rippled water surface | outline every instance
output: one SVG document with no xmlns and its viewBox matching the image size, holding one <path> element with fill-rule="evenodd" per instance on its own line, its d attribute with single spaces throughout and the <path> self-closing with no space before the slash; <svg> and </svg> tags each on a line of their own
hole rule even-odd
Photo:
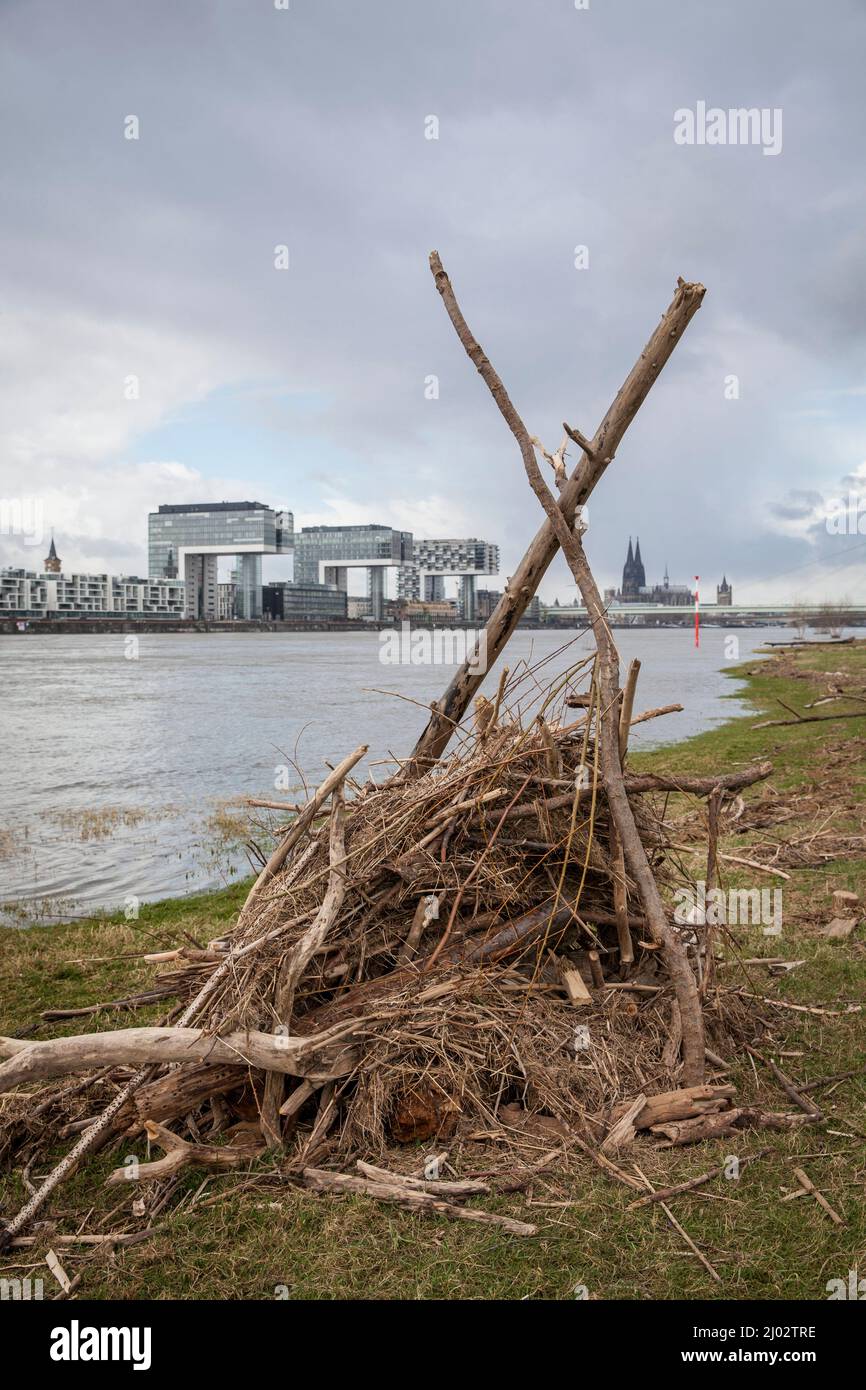
<svg viewBox="0 0 866 1390">
<path fill-rule="evenodd" d="M 0 898 L 8 921 L 57 920 L 105 907 L 122 907 L 129 896 L 145 901 L 216 886 L 247 869 L 238 801 L 248 795 L 290 800 L 301 780 L 292 763 L 311 781 L 321 780 L 324 759 L 334 762 L 361 742 L 370 744 L 370 761 L 407 754 L 424 723 L 423 705 L 441 694 L 453 667 L 381 665 L 378 633 L 141 634 L 137 659 L 129 659 L 123 635 L 0 635 L 0 684 L 4 753 L 0 766 Z M 686 711 L 640 726 L 632 735 L 637 748 L 688 736 L 741 712 L 733 682 L 722 672 L 731 665 L 723 629 L 706 629 L 697 652 L 689 630 L 618 630 L 615 634 L 623 664 L 636 655 L 642 661 L 636 710 L 681 701 Z M 511 639 L 507 662 L 513 672 L 521 660 L 534 663 L 573 643 L 547 664 L 543 676 L 563 670 L 592 650 L 586 635 L 525 631 Z M 740 660 L 776 631 L 740 630 Z M 485 690 L 499 678 L 495 668 Z"/>
</svg>

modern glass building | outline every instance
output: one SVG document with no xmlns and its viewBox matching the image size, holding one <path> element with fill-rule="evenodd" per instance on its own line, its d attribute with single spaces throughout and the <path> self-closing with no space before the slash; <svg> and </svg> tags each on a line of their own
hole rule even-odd
<svg viewBox="0 0 866 1390">
<path fill-rule="evenodd" d="M 348 569 L 366 569 L 372 616 L 379 620 L 383 615 L 385 570 L 392 567 L 400 568 L 413 562 L 413 538 L 411 533 L 373 524 L 353 526 L 320 526 L 303 528 L 295 538 L 294 580 L 299 585 L 334 584 L 345 593 L 348 587 Z"/>
<path fill-rule="evenodd" d="M 218 556 L 237 556 L 237 583 L 234 615 L 240 618 L 260 618 L 262 614 L 261 555 L 266 554 L 287 554 L 293 550 L 293 518 L 291 512 L 275 510 L 256 501 L 161 505 L 148 519 L 148 564 L 151 579 L 180 577 L 184 582 L 186 593 L 186 617 L 215 618 L 219 617 Z"/>
<path fill-rule="evenodd" d="M 276 620 L 285 620 L 297 618 L 327 620 L 332 619 L 345 620 L 347 616 L 347 594 L 332 584 L 301 585 L 293 582 L 283 581 L 264 586 L 263 591 L 264 616 Z"/>
</svg>

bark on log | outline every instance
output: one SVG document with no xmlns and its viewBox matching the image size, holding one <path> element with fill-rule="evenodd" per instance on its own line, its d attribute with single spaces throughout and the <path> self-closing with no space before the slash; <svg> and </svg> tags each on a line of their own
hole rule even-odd
<svg viewBox="0 0 866 1390">
<path fill-rule="evenodd" d="M 168 1177 L 189 1166 L 204 1168 L 209 1171 L 223 1172 L 247 1165 L 266 1151 L 264 1145 L 247 1145 L 241 1146 L 198 1144 L 189 1143 L 160 1124 L 148 1121 L 145 1126 L 149 1140 L 156 1143 L 165 1150 L 165 1157 L 151 1162 L 127 1164 L 112 1171 L 106 1181 L 106 1185 L 116 1185 L 125 1181 L 148 1182 Z"/>
<path fill-rule="evenodd" d="M 141 1120 L 149 1120 L 165 1124 L 189 1114 L 210 1098 L 236 1089 L 246 1080 L 236 1066 L 225 1067 L 204 1064 L 175 1069 L 160 1078 L 141 1087 L 134 1098 L 134 1106 Z"/>
<path fill-rule="evenodd" d="M 383 1182 L 406 1187 L 413 1190 L 456 1199 L 489 1194 L 491 1190 L 490 1185 L 482 1179 L 474 1178 L 458 1180 L 446 1180 L 419 1178 L 409 1175 L 397 1174 L 359 1159 L 355 1162 L 357 1169 L 364 1177 L 377 1182 Z"/>
<path fill-rule="evenodd" d="M 655 791 L 681 792 L 699 795 L 709 795 L 717 788 L 726 791 L 737 791 L 769 777 L 773 770 L 773 762 L 766 761 L 736 772 L 707 777 L 668 774 L 662 775 L 649 774 L 629 775 L 625 778 L 626 790 L 630 793 L 641 793 Z"/>
<path fill-rule="evenodd" d="M 266 1070 L 322 1081 L 348 1074 L 357 1058 L 349 1043 L 354 1025 L 346 1024 L 312 1037 L 279 1037 L 259 1032 L 236 1032 L 219 1038 L 200 1029 L 173 1027 L 136 1028 L 67 1037 L 32 1043 L 23 1051 L 17 1048 L 0 1067 L 0 1091 L 38 1080 L 110 1065 L 160 1064 L 170 1062 L 227 1064 Z M 0 1052 L 4 1052 L 11 1040 L 0 1037 Z"/>
<path fill-rule="evenodd" d="M 558 505 L 567 524 L 571 527 L 577 507 L 585 504 L 606 469 L 634 417 L 702 301 L 705 291 L 703 285 L 680 282 L 672 301 L 615 398 L 591 442 L 591 453 L 584 452 L 561 492 Z M 552 523 L 545 520 L 510 580 L 506 590 L 485 628 L 487 669 L 498 659 L 557 551 L 559 543 Z M 399 775 L 414 776 L 439 759 L 484 678 L 471 656 L 455 674 L 417 743 L 410 760 Z M 449 298 L 453 301 L 453 290 L 436 251 L 429 258 L 437 288 L 451 313 Z M 474 343 L 472 359 L 480 371 L 487 360 L 480 346 Z"/>
</svg>

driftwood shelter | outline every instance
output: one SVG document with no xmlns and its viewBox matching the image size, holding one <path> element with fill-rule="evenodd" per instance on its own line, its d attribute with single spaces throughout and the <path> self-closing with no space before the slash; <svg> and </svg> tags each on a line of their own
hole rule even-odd
<svg viewBox="0 0 866 1390">
<path fill-rule="evenodd" d="M 619 1147 L 643 1129 L 672 1144 L 758 1125 L 785 1127 L 795 1120 L 735 1106 L 732 1086 L 706 1084 L 707 1028 L 720 1037 L 737 1023 L 714 990 L 713 927 L 676 925 L 667 902 L 673 880 L 658 797 L 681 791 L 707 800 L 708 884 L 714 881 L 716 836 L 727 798 L 770 774 L 769 763 L 707 778 L 633 775 L 628 766 L 629 727 L 666 711 L 635 712 L 637 661 L 621 683 L 617 652 L 582 544 L 581 509 L 612 462 L 622 438 L 703 300 L 704 286 L 682 282 L 592 438 L 569 424 L 555 453 L 531 436 L 464 317 L 437 252 L 430 266 L 447 314 L 513 437 L 544 518 L 486 628 L 488 665 L 497 661 L 558 549 L 562 550 L 585 604 L 597 651 L 575 663 L 567 648 L 537 668 L 501 669 L 495 701 L 478 695 L 483 675 L 468 661 L 453 677 L 409 757 L 384 784 L 352 779 L 365 747 L 345 755 L 303 806 L 285 808 L 274 851 L 262 868 L 232 932 L 207 944 L 153 957 L 154 987 L 127 1007 L 164 998 L 171 1005 L 160 1024 L 43 1040 L 0 1038 L 0 1090 L 5 1096 L 0 1142 L 8 1159 L 30 1163 L 69 1131 L 80 1137 L 0 1234 L 2 1246 L 20 1240 L 61 1181 L 104 1145 L 148 1138 L 165 1156 L 119 1167 L 109 1181 L 167 1182 L 188 1165 L 215 1172 L 247 1166 L 266 1151 L 279 1155 L 282 1175 L 319 1192 L 354 1192 L 459 1219 L 497 1223 L 516 1235 L 533 1234 L 533 1226 L 462 1204 L 492 1187 L 485 1178 L 440 1175 L 441 1150 L 468 1136 L 495 1136 L 501 1148 L 530 1121 L 544 1122 L 555 1146 L 534 1166 L 555 1164 L 560 1146 L 573 1142 L 609 1169 Z M 499 1192 L 525 1181 L 513 1162 Z"/>
</svg>

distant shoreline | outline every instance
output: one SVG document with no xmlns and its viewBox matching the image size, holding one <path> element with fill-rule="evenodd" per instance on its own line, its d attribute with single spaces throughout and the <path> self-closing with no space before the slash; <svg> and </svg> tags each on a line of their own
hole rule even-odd
<svg viewBox="0 0 866 1390">
<path fill-rule="evenodd" d="M 368 621 L 363 619 L 323 620 L 243 621 L 220 622 L 189 619 L 144 620 L 128 618 L 49 619 L 24 619 L 2 618 L 0 622 L 0 635 L 85 635 L 141 633 L 206 634 L 339 632 L 344 633 L 393 631 L 401 620 Z M 789 630 L 789 625 L 779 620 L 730 618 L 715 613 L 702 615 L 701 626 L 748 630 L 766 628 Z M 626 622 L 611 617 L 608 625 L 613 629 L 659 630 L 686 629 L 693 625 L 693 611 L 689 609 L 686 616 L 661 622 Z M 524 621 L 518 625 L 519 630 L 565 633 L 588 630 L 588 619 L 586 624 Z M 484 622 L 423 622 L 404 620 L 411 630 L 424 631 L 433 628 L 459 631 L 484 629 Z"/>
</svg>

